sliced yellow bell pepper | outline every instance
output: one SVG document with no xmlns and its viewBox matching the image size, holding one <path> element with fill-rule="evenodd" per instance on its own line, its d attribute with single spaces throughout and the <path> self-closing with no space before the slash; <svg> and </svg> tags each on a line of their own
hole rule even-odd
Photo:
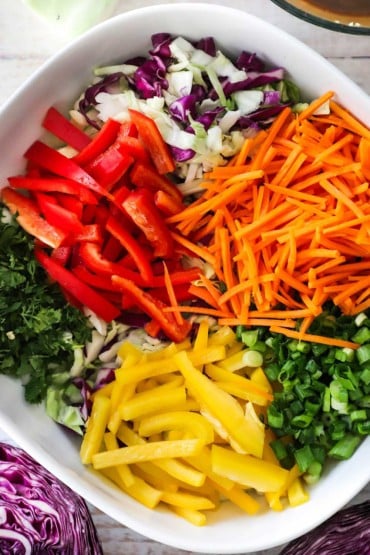
<svg viewBox="0 0 370 555">
<path fill-rule="evenodd" d="M 227 431 L 231 438 L 247 452 L 258 457 L 262 456 L 264 441 L 264 427 L 258 428 L 249 424 L 246 419 L 241 406 L 233 397 L 221 389 L 212 381 L 193 366 L 186 352 L 180 352 L 173 357 L 177 365 L 184 377 L 187 385 L 193 396 L 197 399 L 201 406 L 205 406 L 208 411 L 218 420 Z"/>
<path fill-rule="evenodd" d="M 288 471 L 275 464 L 248 455 L 244 455 L 220 446 L 212 445 L 212 470 L 216 473 L 226 477 L 245 487 L 255 489 L 260 492 L 270 492 L 277 491 L 284 486 L 288 475 Z"/>
</svg>

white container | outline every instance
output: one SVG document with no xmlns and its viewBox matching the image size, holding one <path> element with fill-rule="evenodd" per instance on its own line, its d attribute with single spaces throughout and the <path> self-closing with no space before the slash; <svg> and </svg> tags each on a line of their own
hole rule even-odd
<svg viewBox="0 0 370 555">
<path fill-rule="evenodd" d="M 37 71 L 3 108 L 0 114 L 0 185 L 6 184 L 6 177 L 22 171 L 24 164 L 23 153 L 41 133 L 41 121 L 47 109 L 52 105 L 67 107 L 91 80 L 91 69 L 99 64 L 115 63 L 147 51 L 152 33 L 167 32 L 193 39 L 213 35 L 220 48 L 234 55 L 244 49 L 260 54 L 269 64 L 284 66 L 308 98 L 314 98 L 330 89 L 336 91 L 337 99 L 365 123 L 370 124 L 370 104 L 368 96 L 337 69 L 305 45 L 274 26 L 244 12 L 216 5 L 193 3 L 191 4 L 161 5 L 128 12 L 99 24 L 66 48 Z M 164 510 L 149 510 L 119 491 L 115 487 L 81 464 L 79 457 L 79 438 L 74 437 L 48 418 L 41 407 L 26 405 L 20 384 L 4 376 L 0 376 L 0 427 L 37 460 L 83 497 L 117 521 L 150 538 L 177 548 L 206 553 L 248 553 L 277 546 L 299 536 L 320 524 L 343 506 L 365 486 L 370 477 L 370 438 L 365 441 L 350 460 L 333 465 L 317 485 L 311 488 L 311 500 L 304 505 L 278 513 L 270 511 L 251 518 L 226 502 L 221 509 L 209 514 L 209 525 L 199 528 Z"/>
</svg>

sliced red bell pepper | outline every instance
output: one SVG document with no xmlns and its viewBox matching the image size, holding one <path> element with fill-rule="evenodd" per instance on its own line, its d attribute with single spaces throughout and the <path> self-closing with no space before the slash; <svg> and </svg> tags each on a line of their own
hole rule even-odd
<svg viewBox="0 0 370 555">
<path fill-rule="evenodd" d="M 157 322 L 161 329 L 169 339 L 175 342 L 181 342 L 186 338 L 191 328 L 190 322 L 184 319 L 182 325 L 178 324 L 172 313 L 163 311 L 167 306 L 167 305 L 139 287 L 132 281 L 117 275 L 113 275 L 112 278 L 113 283 L 120 287 L 121 291 L 131 296 L 144 313 Z"/>
<path fill-rule="evenodd" d="M 175 164 L 169 148 L 163 139 L 161 134 L 154 120 L 153 119 L 138 111 L 131 109 L 129 111 L 131 119 L 137 128 L 140 136 L 146 148 L 149 152 L 152 160 L 157 170 L 160 174 L 164 174 L 172 172 L 175 170 Z"/>
<path fill-rule="evenodd" d="M 101 227 L 99 224 L 88 224 L 83 226 L 82 230 L 76 235 L 75 234 L 74 239 L 75 243 L 82 242 L 86 242 L 84 241 L 91 242 L 101 244 L 103 241 L 103 235 Z"/>
<path fill-rule="evenodd" d="M 58 247 L 66 240 L 67 233 L 55 227 L 41 217 L 39 207 L 35 201 L 15 191 L 9 187 L 6 187 L 1 190 L 1 198 L 12 214 L 17 214 L 17 220 L 24 230 L 41 241 L 45 244 L 54 248 Z"/>
<path fill-rule="evenodd" d="M 114 191 L 113 194 L 117 203 L 122 205 L 122 204 L 125 199 L 130 193 L 130 190 L 126 185 L 122 185 Z"/>
<path fill-rule="evenodd" d="M 91 309 L 98 316 L 107 322 L 109 322 L 118 317 L 120 313 L 120 309 L 112 304 L 104 298 L 104 296 L 98 293 L 91 287 L 87 285 L 78 278 L 71 272 L 52 259 L 44 251 L 36 249 L 35 256 L 40 264 L 44 268 L 54 282 L 55 281 L 74 297 L 83 305 Z"/>
<path fill-rule="evenodd" d="M 54 198 L 42 193 L 36 193 L 37 202 L 41 212 L 49 223 L 54 226 L 55 226 L 68 234 L 75 234 L 79 233 L 83 230 L 83 226 L 75 213 L 69 211 L 58 204 Z"/>
<path fill-rule="evenodd" d="M 131 192 L 122 204 L 123 208 L 133 221 L 144 234 L 147 239 L 154 248 L 154 256 L 165 258 L 170 256 L 173 252 L 173 239 L 160 213 L 156 207 L 148 191 L 144 189 Z"/>
<path fill-rule="evenodd" d="M 101 290 L 110 291 L 119 290 L 119 288 L 114 285 L 110 277 L 106 276 L 96 275 L 89 271 L 83 266 L 78 265 L 71 270 L 80 280 L 93 287 Z"/>
<path fill-rule="evenodd" d="M 138 138 L 138 132 L 137 128 L 133 122 L 131 121 L 126 121 L 122 123 L 121 124 L 117 137 L 117 141 L 120 142 L 121 139 L 128 136 Z"/>
<path fill-rule="evenodd" d="M 109 190 L 126 172 L 133 163 L 134 159 L 130 155 L 122 153 L 112 145 L 93 160 L 85 166 L 86 171 L 104 187 Z"/>
<path fill-rule="evenodd" d="M 83 204 L 81 200 L 73 196 L 60 193 L 58 193 L 55 195 L 58 202 L 62 207 L 75 214 L 79 221 L 83 220 L 82 219 L 83 211 Z"/>
<path fill-rule="evenodd" d="M 66 194 L 78 197 L 83 203 L 90 204 L 99 204 L 96 195 L 90 190 L 76 181 L 55 177 L 32 177 L 28 175 L 26 176 L 16 176 L 8 178 L 8 180 L 12 188 L 29 190 L 30 191 L 35 191 Z"/>
<path fill-rule="evenodd" d="M 53 250 L 51 254 L 51 258 L 63 266 L 66 266 L 68 262 L 71 255 L 72 250 L 72 246 L 68 246 L 64 245 L 54 249 Z"/>
<path fill-rule="evenodd" d="M 166 216 L 171 216 L 179 213 L 184 209 L 184 205 L 172 196 L 162 190 L 157 190 L 154 195 L 154 202 L 158 209 Z"/>
<path fill-rule="evenodd" d="M 148 256 L 144 249 L 139 244 L 135 238 L 114 218 L 111 215 L 106 224 L 106 229 L 116 238 L 132 257 L 136 264 L 138 270 L 144 280 L 148 283 L 153 279 L 153 274 Z"/>
<path fill-rule="evenodd" d="M 185 284 L 190 285 L 193 280 L 199 279 L 200 269 L 196 268 L 186 270 L 178 271 L 174 271 L 170 273 L 171 281 L 174 286 Z M 152 281 L 152 287 L 156 287 L 160 288 L 165 286 L 165 282 L 164 275 L 155 275 Z"/>
<path fill-rule="evenodd" d="M 97 206 L 89 205 L 85 205 L 83 211 L 82 219 L 82 223 L 85 225 L 89 225 L 93 224 L 95 220 L 95 216 L 97 208 Z"/>
<path fill-rule="evenodd" d="M 103 247 L 102 253 L 103 257 L 113 262 L 117 261 L 117 259 L 121 257 L 123 252 L 123 248 L 120 242 L 113 235 L 109 235 Z"/>
<path fill-rule="evenodd" d="M 179 284 L 177 285 L 173 285 L 174 293 L 175 291 L 175 296 L 178 302 L 189 301 L 195 297 L 189 292 L 189 284 Z M 166 287 L 160 286 L 162 287 L 154 287 L 150 289 L 150 293 L 156 298 L 160 300 L 165 303 L 169 303 L 170 301 Z"/>
<path fill-rule="evenodd" d="M 63 115 L 55 108 L 51 106 L 46 114 L 42 124 L 44 128 L 52 133 L 67 144 L 79 151 L 86 147 L 91 141 L 91 139 L 88 135 L 78 128 L 67 118 Z"/>
<path fill-rule="evenodd" d="M 158 337 L 159 334 L 161 330 L 161 328 L 158 322 L 157 321 L 152 319 L 144 325 L 144 328 L 147 334 L 152 337 Z"/>
<path fill-rule="evenodd" d="M 77 182 L 91 190 L 111 200 L 114 200 L 112 196 L 91 176 L 72 159 L 68 158 L 56 150 L 45 144 L 40 141 L 35 141 L 27 151 L 25 157 L 45 169 L 57 175 Z"/>
<path fill-rule="evenodd" d="M 145 164 L 151 164 L 150 156 L 145 148 L 139 139 L 135 137 L 127 135 L 123 135 L 114 143 L 115 148 L 116 148 L 123 154 L 129 155 L 135 160 L 139 161 Z"/>
<path fill-rule="evenodd" d="M 122 266 L 118 263 L 112 262 L 102 256 L 99 245 L 92 243 L 86 242 L 79 245 L 79 257 L 82 263 L 86 265 L 87 268 L 99 275 L 111 276 L 115 274 L 122 276 L 133 281 L 143 287 L 146 283 L 138 272 L 135 272 Z"/>
<path fill-rule="evenodd" d="M 104 151 L 115 141 L 121 125 L 119 122 L 112 119 L 108 119 L 97 133 L 93 137 L 90 143 L 73 158 L 76 163 L 83 166 L 91 161 Z"/>
<path fill-rule="evenodd" d="M 130 173 L 132 183 L 138 187 L 143 187 L 155 191 L 162 190 L 174 199 L 177 203 L 182 203 L 182 194 L 174 183 L 169 179 L 166 176 L 158 174 L 154 169 L 147 165 L 137 162 L 133 167 Z"/>
</svg>

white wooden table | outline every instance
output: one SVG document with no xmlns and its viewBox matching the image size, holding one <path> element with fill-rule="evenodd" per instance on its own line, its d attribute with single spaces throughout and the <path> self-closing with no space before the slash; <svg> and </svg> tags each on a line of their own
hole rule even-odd
<svg viewBox="0 0 370 555">
<path fill-rule="evenodd" d="M 46 60 L 70 39 L 58 33 L 26 8 L 20 0 L 0 0 L 0 107 L 17 88 Z M 210 4 L 225 4 L 244 10 L 261 17 L 280 27 L 312 47 L 329 60 L 367 92 L 370 93 L 370 37 L 358 36 L 334 32 L 305 23 L 286 13 L 268 0 L 203 0 Z M 93 507 L 90 508 L 101 539 L 105 555 L 184 555 L 186 552 L 162 545 L 147 539 L 120 525 Z M 117 3 L 114 14 L 148 5 L 165 3 L 165 0 L 122 0 Z M 351 502 L 356 503 L 370 498 L 370 485 Z M 280 547 L 259 553 L 263 555 L 278 555 Z M 0 441 L 11 441 L 0 430 Z M 167 0 L 168 3 L 177 3 L 179 0 Z"/>
</svg>

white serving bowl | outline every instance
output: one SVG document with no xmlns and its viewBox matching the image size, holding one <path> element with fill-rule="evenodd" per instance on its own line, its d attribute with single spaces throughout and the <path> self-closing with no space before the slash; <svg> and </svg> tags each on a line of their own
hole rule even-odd
<svg viewBox="0 0 370 555">
<path fill-rule="evenodd" d="M 367 95 L 335 68 L 308 47 L 272 25 L 244 12 L 215 5 L 193 3 L 149 7 L 126 13 L 102 23 L 68 46 L 35 73 L 4 107 L 0 115 L 0 185 L 5 185 L 7 176 L 23 171 L 24 163 L 21 155 L 41 133 L 40 123 L 47 109 L 52 105 L 66 109 L 91 79 L 91 70 L 95 65 L 117 62 L 147 51 L 152 33 L 167 32 L 193 39 L 211 35 L 215 37 L 220 48 L 232 54 L 245 49 L 263 56 L 268 63 L 284 66 L 310 99 L 330 89 L 336 91 L 338 101 L 347 107 L 365 123 L 370 124 L 370 103 Z M 307 532 L 329 517 L 359 492 L 370 479 L 370 439 L 365 441 L 350 460 L 334 465 L 318 484 L 311 489 L 311 500 L 304 505 L 278 513 L 268 512 L 253 517 L 247 516 L 227 503 L 218 512 L 210 513 L 208 526 L 199 528 L 164 510 L 148 510 L 82 465 L 79 458 L 79 439 L 72 436 L 47 417 L 41 406 L 31 406 L 25 403 L 21 385 L 4 376 L 0 376 L 0 427 L 37 460 L 84 498 L 117 521 L 150 538 L 177 548 L 206 553 L 247 553 L 269 548 L 282 544 Z"/>
</svg>

